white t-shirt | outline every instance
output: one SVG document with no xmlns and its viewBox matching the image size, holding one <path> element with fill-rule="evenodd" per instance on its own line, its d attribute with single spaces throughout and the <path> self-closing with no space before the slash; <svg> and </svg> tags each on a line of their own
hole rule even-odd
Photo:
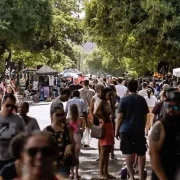
<svg viewBox="0 0 180 180">
<path fill-rule="evenodd" d="M 115 86 L 116 87 L 117 95 L 121 98 L 125 96 L 127 92 L 127 88 L 123 85 L 120 84 Z"/>
<path fill-rule="evenodd" d="M 139 92 L 138 94 L 143 97 L 146 97 L 147 95 L 147 89 L 144 89 L 140 91 Z"/>
<path fill-rule="evenodd" d="M 33 88 L 32 89 L 37 91 L 38 89 L 38 81 L 33 81 Z"/>
<path fill-rule="evenodd" d="M 151 97 L 150 95 L 150 99 L 147 95 L 145 98 L 146 101 L 149 108 L 154 108 L 157 102 L 158 102 L 157 98 L 153 95 Z"/>
</svg>

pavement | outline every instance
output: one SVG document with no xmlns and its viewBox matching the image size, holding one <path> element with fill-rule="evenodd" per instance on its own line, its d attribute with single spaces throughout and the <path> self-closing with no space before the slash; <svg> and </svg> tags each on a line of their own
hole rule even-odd
<svg viewBox="0 0 180 180">
<path fill-rule="evenodd" d="M 98 157 L 98 152 L 97 148 L 98 140 L 96 139 L 91 139 L 90 144 L 90 148 L 83 148 L 81 149 L 80 160 L 80 167 L 79 172 L 83 180 L 91 180 L 89 179 L 97 180 L 99 175 L 98 161 L 97 163 L 96 160 Z M 29 115 L 37 119 L 41 129 L 42 131 L 46 126 L 50 125 L 50 106 L 51 102 L 42 102 L 38 103 L 32 103 L 30 107 L 30 110 Z M 124 157 L 119 149 L 119 144 L 120 142 L 116 140 L 115 143 L 115 154 L 118 159 L 119 160 L 110 160 L 109 169 L 109 173 L 116 177 L 118 179 L 120 179 L 118 173 L 122 167 L 124 162 Z M 149 158 L 148 154 L 147 152 L 147 157 L 146 168 L 148 171 L 148 175 L 147 180 L 150 180 L 150 174 L 151 172 Z"/>
</svg>

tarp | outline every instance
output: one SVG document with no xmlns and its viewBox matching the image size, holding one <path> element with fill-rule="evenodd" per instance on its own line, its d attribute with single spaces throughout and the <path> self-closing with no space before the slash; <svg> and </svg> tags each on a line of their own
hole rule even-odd
<svg viewBox="0 0 180 180">
<path fill-rule="evenodd" d="M 78 75 L 81 75 L 83 73 L 81 72 L 76 69 L 69 68 L 67 69 L 66 69 L 58 75 L 64 76 L 64 74 L 70 73 L 74 73 Z"/>
<path fill-rule="evenodd" d="M 173 69 L 173 75 L 179 78 L 180 76 L 180 68 L 177 68 Z"/>
<path fill-rule="evenodd" d="M 21 70 L 20 73 L 25 73 L 34 72 L 38 71 L 35 69 L 31 69 L 28 68 Z"/>
<path fill-rule="evenodd" d="M 59 73 L 55 70 L 46 65 L 43 65 L 41 68 L 36 71 L 36 74 L 45 75 L 54 75 Z"/>
<path fill-rule="evenodd" d="M 64 73 L 62 77 L 69 78 L 78 78 L 78 75 L 75 73 L 74 73 L 68 72 L 70 73 Z"/>
</svg>

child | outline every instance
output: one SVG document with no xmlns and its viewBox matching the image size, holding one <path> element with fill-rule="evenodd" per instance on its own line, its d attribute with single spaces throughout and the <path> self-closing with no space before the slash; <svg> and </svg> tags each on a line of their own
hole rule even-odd
<svg viewBox="0 0 180 180">
<path fill-rule="evenodd" d="M 72 129 L 75 143 L 76 143 L 75 151 L 77 159 L 79 160 L 80 149 L 81 147 L 82 128 L 81 129 L 82 125 L 82 119 L 79 118 L 79 114 L 77 105 L 76 104 L 72 104 L 70 107 L 70 110 L 71 118 L 69 122 L 69 125 Z M 73 179 L 74 179 L 74 175 L 75 173 L 75 178 L 78 179 L 81 177 L 78 174 L 78 170 L 79 166 L 75 166 L 77 167 L 73 167 L 71 169 L 71 174 L 70 178 Z M 75 168 L 75 172 L 74 173 L 74 168 Z"/>
</svg>

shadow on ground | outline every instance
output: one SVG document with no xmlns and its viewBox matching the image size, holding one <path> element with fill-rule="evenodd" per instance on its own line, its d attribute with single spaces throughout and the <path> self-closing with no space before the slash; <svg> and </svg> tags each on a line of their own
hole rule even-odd
<svg viewBox="0 0 180 180">
<path fill-rule="evenodd" d="M 97 180 L 99 175 L 99 171 L 98 162 L 96 161 L 97 157 L 98 159 L 97 150 L 93 149 L 92 147 L 90 151 L 88 147 L 87 149 L 85 149 L 81 150 L 80 161 L 80 167 L 79 172 L 82 178 L 82 179 L 87 180 Z M 120 152 L 116 151 L 115 154 L 118 159 L 119 160 L 110 160 L 109 169 L 109 173 L 114 176 L 118 179 L 121 179 L 118 173 L 121 169 L 123 165 L 124 159 L 124 158 L 121 154 L 120 156 Z M 150 165 L 148 161 L 147 160 L 146 167 L 148 171 L 148 175 L 147 180 L 150 180 Z M 138 180 L 138 175 L 137 178 Z"/>
</svg>

